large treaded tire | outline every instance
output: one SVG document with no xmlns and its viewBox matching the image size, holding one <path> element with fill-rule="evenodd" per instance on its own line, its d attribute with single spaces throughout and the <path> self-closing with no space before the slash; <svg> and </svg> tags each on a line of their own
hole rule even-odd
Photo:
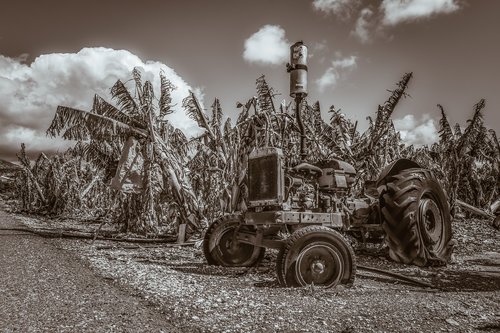
<svg viewBox="0 0 500 333">
<path fill-rule="evenodd" d="M 386 181 L 386 188 L 381 197 L 381 210 L 384 220 L 383 227 L 386 233 L 386 242 L 389 248 L 389 257 L 395 261 L 407 264 L 414 264 L 419 266 L 446 265 L 450 260 L 455 242 L 452 240 L 451 217 L 446 195 L 439 183 L 430 170 L 417 168 L 403 170 L 398 174 L 389 177 Z"/>
<path fill-rule="evenodd" d="M 284 287 L 298 287 L 313 284 L 320 287 L 330 288 L 340 284 L 352 285 L 355 279 L 356 267 L 355 255 L 352 248 L 340 233 L 330 228 L 322 226 L 307 226 L 296 231 L 287 239 L 286 244 L 280 251 L 277 258 L 276 267 L 277 276 L 279 284 Z M 318 262 L 321 268 L 319 272 L 313 272 L 313 268 Z"/>
<path fill-rule="evenodd" d="M 262 259 L 265 253 L 265 248 L 257 247 L 249 244 L 239 243 L 233 244 L 233 233 L 240 227 L 241 215 L 227 215 L 217 220 L 210 225 L 205 233 L 203 245 L 203 253 L 209 265 L 225 266 L 230 267 L 249 267 L 257 265 Z"/>
</svg>

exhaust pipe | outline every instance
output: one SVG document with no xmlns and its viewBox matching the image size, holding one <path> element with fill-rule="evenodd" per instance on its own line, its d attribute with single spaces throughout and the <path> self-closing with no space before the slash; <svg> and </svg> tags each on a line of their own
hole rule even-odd
<svg viewBox="0 0 500 333">
<path fill-rule="evenodd" d="M 305 138 L 306 138 L 304 125 L 301 116 L 301 107 L 303 99 L 307 96 L 307 70 L 308 72 L 307 63 L 307 48 L 302 41 L 294 43 L 290 48 L 290 63 L 287 63 L 287 70 L 290 74 L 290 96 L 295 99 L 296 118 L 300 133 L 300 157 L 302 162 L 306 160 L 307 153 L 305 150 Z"/>
</svg>

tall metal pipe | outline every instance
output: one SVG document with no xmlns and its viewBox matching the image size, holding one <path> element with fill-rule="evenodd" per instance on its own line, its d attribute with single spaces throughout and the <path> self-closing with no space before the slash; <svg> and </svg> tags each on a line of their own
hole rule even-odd
<svg viewBox="0 0 500 333">
<path fill-rule="evenodd" d="M 307 48 L 302 41 L 294 43 L 290 48 L 290 63 L 287 64 L 287 70 L 290 74 L 290 96 L 295 99 L 296 118 L 300 133 L 300 153 L 301 161 L 304 161 L 307 155 L 305 148 L 305 141 L 306 137 L 305 132 L 305 128 L 301 116 L 301 107 L 303 99 L 307 96 L 307 70 L 308 72 L 307 63 Z"/>
<path fill-rule="evenodd" d="M 300 155 L 301 161 L 305 161 L 307 154 L 305 147 L 305 141 L 306 137 L 305 132 L 305 128 L 302 120 L 301 113 L 301 109 L 303 97 L 302 95 L 295 97 L 296 118 L 300 133 Z"/>
</svg>

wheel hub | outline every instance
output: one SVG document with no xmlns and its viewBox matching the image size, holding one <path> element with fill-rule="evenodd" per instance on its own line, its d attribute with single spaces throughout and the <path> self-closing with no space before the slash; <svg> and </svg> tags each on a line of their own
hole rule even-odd
<svg viewBox="0 0 500 333">
<path fill-rule="evenodd" d="M 438 206 L 435 201 L 431 198 L 425 198 L 421 200 L 419 206 L 419 216 L 421 223 L 421 225 L 425 235 L 424 236 L 427 243 L 433 247 L 440 248 L 443 235 L 443 218 L 440 210 Z"/>
<path fill-rule="evenodd" d="M 343 263 L 338 251 L 330 244 L 322 242 L 317 242 L 305 247 L 300 253 L 297 258 L 296 264 L 296 281 L 303 286 L 310 284 L 321 285 L 328 288 L 333 286 L 339 283 L 343 272 Z"/>
<path fill-rule="evenodd" d="M 258 251 L 253 245 L 241 243 L 235 239 L 234 234 L 236 227 L 237 226 L 229 224 L 223 228 L 225 229 L 220 230 L 218 236 L 214 241 L 217 245 L 215 249 L 219 259 L 224 266 L 244 266 L 245 262 L 251 261 L 253 257 L 258 256 Z"/>
<path fill-rule="evenodd" d="M 318 274 L 322 274 L 325 270 L 325 264 L 323 261 L 319 260 L 316 260 L 312 262 L 311 267 L 311 271 L 314 273 Z"/>
</svg>

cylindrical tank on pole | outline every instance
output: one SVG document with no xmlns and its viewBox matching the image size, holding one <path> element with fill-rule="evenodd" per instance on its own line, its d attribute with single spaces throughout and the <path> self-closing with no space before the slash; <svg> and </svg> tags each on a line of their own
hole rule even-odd
<svg viewBox="0 0 500 333">
<path fill-rule="evenodd" d="M 290 72 L 290 96 L 295 98 L 296 97 L 303 97 L 307 96 L 307 58 L 308 52 L 307 48 L 302 41 L 294 43 L 290 48 L 290 62 L 287 66 L 287 71 Z"/>
</svg>

